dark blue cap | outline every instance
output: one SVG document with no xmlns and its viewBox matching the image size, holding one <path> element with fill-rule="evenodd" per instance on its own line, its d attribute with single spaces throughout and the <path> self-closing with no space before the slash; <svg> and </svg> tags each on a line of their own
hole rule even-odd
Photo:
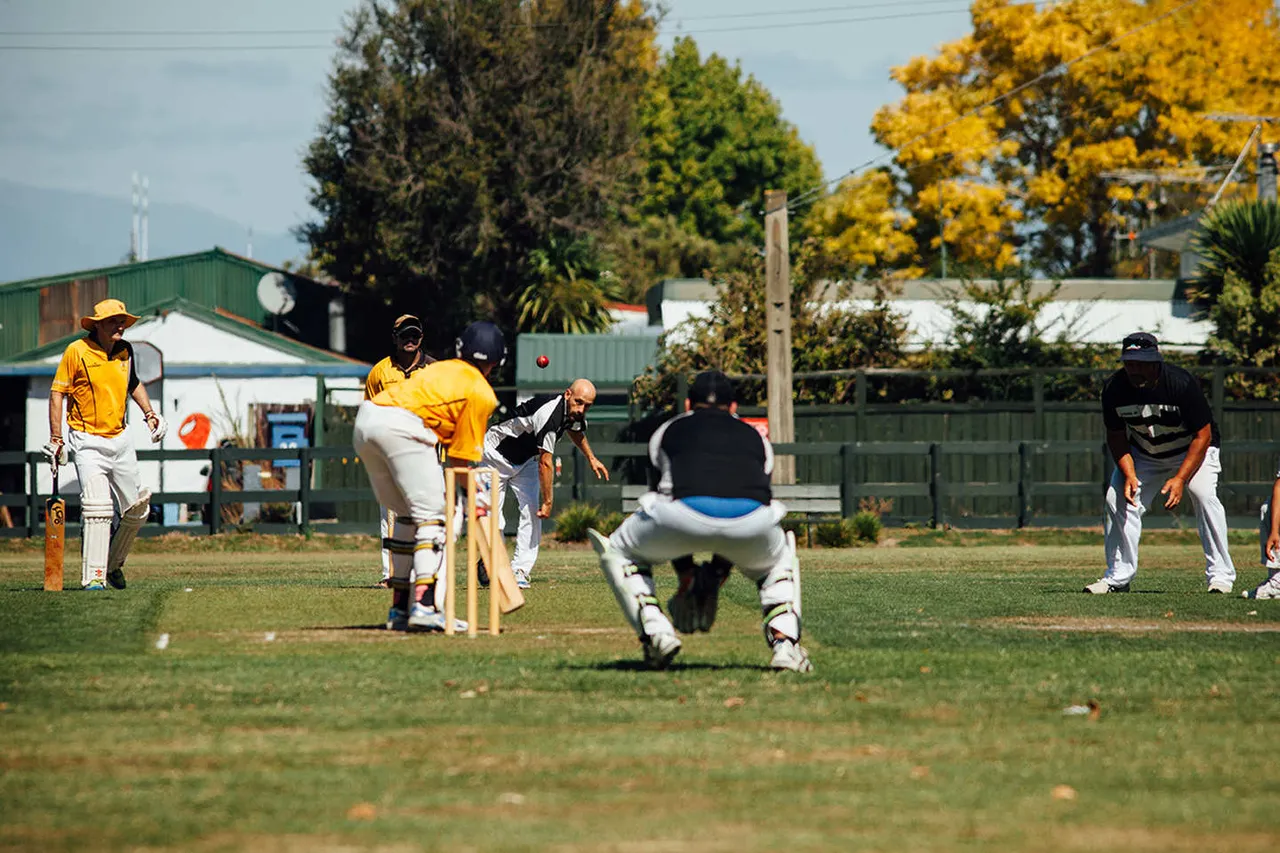
<svg viewBox="0 0 1280 853">
<path fill-rule="evenodd" d="M 1159 350 L 1157 338 L 1150 333 L 1136 332 L 1125 337 L 1122 343 L 1122 361 L 1149 362 L 1163 362 L 1162 356 Z"/>
<path fill-rule="evenodd" d="M 733 384 L 726 375 L 719 371 L 712 370 L 703 372 L 697 375 L 689 387 L 688 398 L 691 403 L 727 407 L 735 401 L 735 393 Z"/>
</svg>

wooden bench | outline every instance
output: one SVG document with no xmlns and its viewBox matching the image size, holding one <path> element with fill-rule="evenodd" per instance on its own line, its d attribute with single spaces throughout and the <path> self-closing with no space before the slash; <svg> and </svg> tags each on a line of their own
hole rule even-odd
<svg viewBox="0 0 1280 853">
<path fill-rule="evenodd" d="M 825 516 L 841 516 L 843 511 L 840 484 L 784 484 L 772 486 L 773 497 L 785 505 L 789 513 L 803 514 L 805 518 L 806 542 L 811 539 L 812 526 L 818 518 Z M 627 514 L 633 513 L 638 507 L 638 499 L 649 490 L 646 486 L 624 485 L 622 489 L 623 511 Z"/>
</svg>

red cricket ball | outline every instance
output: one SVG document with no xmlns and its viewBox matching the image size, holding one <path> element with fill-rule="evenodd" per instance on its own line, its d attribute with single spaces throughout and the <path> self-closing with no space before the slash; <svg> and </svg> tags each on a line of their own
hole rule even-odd
<svg viewBox="0 0 1280 853">
<path fill-rule="evenodd" d="M 546 368 L 549 364 L 549 358 L 545 355 L 539 355 L 536 359 L 536 363 L 539 368 Z"/>
</svg>

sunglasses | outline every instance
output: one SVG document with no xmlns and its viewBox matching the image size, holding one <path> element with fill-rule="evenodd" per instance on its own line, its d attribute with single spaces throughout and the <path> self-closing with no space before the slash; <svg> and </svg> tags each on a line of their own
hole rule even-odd
<svg viewBox="0 0 1280 853">
<path fill-rule="evenodd" d="M 404 341 L 407 340 L 421 340 L 423 336 L 421 331 L 415 329 L 398 332 L 394 336 L 396 340 Z"/>
</svg>

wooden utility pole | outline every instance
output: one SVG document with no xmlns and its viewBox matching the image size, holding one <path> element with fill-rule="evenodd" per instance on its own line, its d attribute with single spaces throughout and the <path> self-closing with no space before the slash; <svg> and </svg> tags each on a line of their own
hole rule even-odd
<svg viewBox="0 0 1280 853">
<path fill-rule="evenodd" d="M 786 191 L 768 190 L 765 194 L 766 266 L 767 404 L 769 434 L 772 444 L 791 443 L 795 441 L 792 378 L 790 283 L 787 200 Z M 795 484 L 795 457 L 788 455 L 775 457 L 773 480 L 775 484 Z"/>
</svg>

